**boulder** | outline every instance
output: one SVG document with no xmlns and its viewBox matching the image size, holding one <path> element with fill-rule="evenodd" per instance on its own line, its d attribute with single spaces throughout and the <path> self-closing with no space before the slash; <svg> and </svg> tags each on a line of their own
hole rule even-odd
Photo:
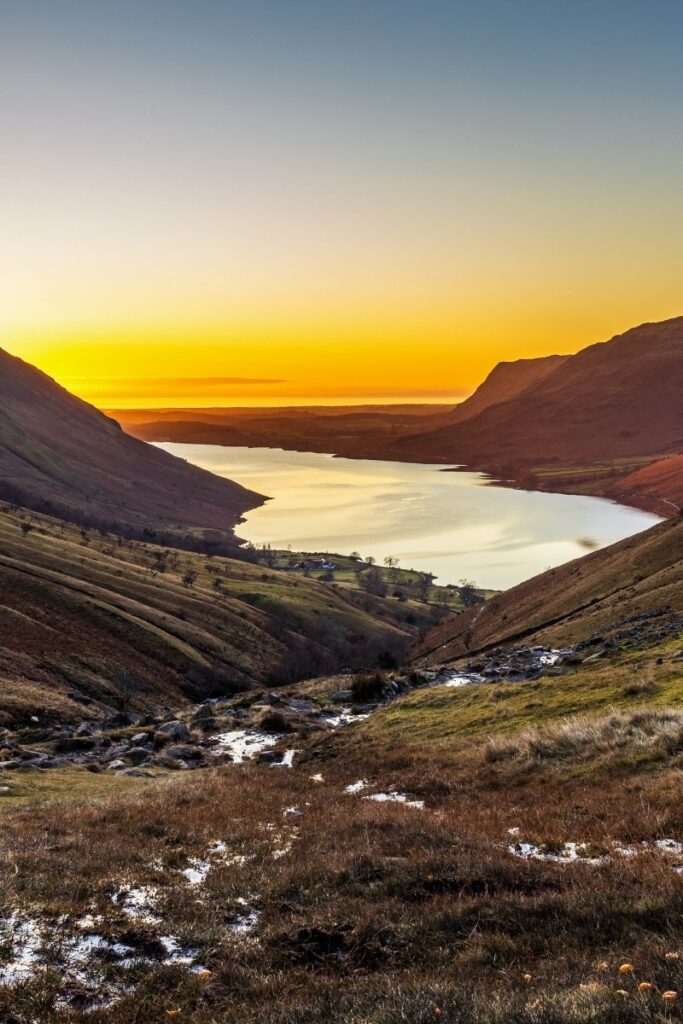
<svg viewBox="0 0 683 1024">
<path fill-rule="evenodd" d="M 282 755 L 268 750 L 258 752 L 256 759 L 257 763 L 266 764 L 273 764 L 282 760 Z"/>
<path fill-rule="evenodd" d="M 171 740 L 181 742 L 188 742 L 191 738 L 191 733 L 187 726 L 182 722 L 176 719 L 164 723 L 159 726 L 157 731 Z"/>
<path fill-rule="evenodd" d="M 346 704 L 351 702 L 353 698 L 353 694 L 351 690 L 342 690 L 334 692 L 330 695 L 330 700 L 338 704 Z"/>
<path fill-rule="evenodd" d="M 199 747 L 192 745 L 174 745 L 166 748 L 165 753 L 165 757 L 173 758 L 185 761 L 194 761 L 201 760 L 204 756 L 204 751 Z"/>
<path fill-rule="evenodd" d="M 117 771 L 128 767 L 124 761 L 120 759 L 117 759 L 111 762 L 106 765 L 108 771 Z"/>
<path fill-rule="evenodd" d="M 149 751 L 147 748 L 139 746 L 133 746 L 125 752 L 125 759 L 135 764 L 139 764 L 147 759 L 149 755 Z"/>
</svg>

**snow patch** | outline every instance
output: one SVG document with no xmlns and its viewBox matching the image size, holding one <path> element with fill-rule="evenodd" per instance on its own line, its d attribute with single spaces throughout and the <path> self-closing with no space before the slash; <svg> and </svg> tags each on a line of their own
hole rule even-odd
<svg viewBox="0 0 683 1024">
<path fill-rule="evenodd" d="M 406 794 L 393 791 L 376 793 L 363 797 L 363 799 L 379 802 L 393 802 L 402 804 L 409 807 L 420 809 L 424 809 L 424 801 L 417 799 L 410 799 Z"/>
<path fill-rule="evenodd" d="M 276 737 L 264 733 L 252 732 L 245 730 L 237 730 L 219 734 L 215 738 L 217 742 L 215 754 L 230 753 L 235 764 L 241 764 L 251 759 L 258 753 L 274 745 L 279 741 Z"/>
</svg>

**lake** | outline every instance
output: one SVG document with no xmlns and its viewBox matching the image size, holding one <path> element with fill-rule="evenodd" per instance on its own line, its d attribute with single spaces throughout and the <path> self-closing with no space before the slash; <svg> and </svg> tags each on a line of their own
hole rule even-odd
<svg viewBox="0 0 683 1024">
<path fill-rule="evenodd" d="M 371 555 L 380 561 L 387 555 L 399 557 L 401 566 L 434 573 L 442 585 L 469 578 L 484 587 L 505 589 L 544 570 L 644 530 L 659 521 L 660 517 L 598 498 L 514 490 L 493 485 L 485 475 L 474 472 L 446 472 L 442 466 L 336 458 L 327 454 L 191 444 L 165 443 L 158 447 L 272 498 L 265 505 L 248 513 L 237 534 L 252 543 L 303 551 Z"/>
</svg>

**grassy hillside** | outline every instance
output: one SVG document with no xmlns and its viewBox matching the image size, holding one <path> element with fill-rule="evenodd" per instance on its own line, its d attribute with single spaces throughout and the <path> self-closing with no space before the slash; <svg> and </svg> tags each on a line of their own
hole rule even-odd
<svg viewBox="0 0 683 1024">
<path fill-rule="evenodd" d="M 531 359 L 522 359 L 498 363 L 487 377 L 472 395 L 456 407 L 447 417 L 449 424 L 459 423 L 469 419 L 489 408 L 500 403 L 512 400 L 545 378 L 564 363 L 568 357 L 556 355 Z"/>
<path fill-rule="evenodd" d="M 614 622 L 645 612 L 671 608 L 683 613 L 683 519 L 678 517 L 635 536 L 544 573 L 504 593 L 480 608 L 455 617 L 437 626 L 416 647 L 416 656 L 428 663 L 444 663 L 505 643 L 540 643 L 558 645 L 576 642 L 607 628 Z"/>
<path fill-rule="evenodd" d="M 679 1019 L 683 987 L 683 812 L 679 795 L 683 759 L 683 664 L 674 658 L 678 637 L 524 684 L 488 684 L 452 689 L 441 686 L 414 692 L 336 734 L 324 730 L 297 737 L 294 768 L 275 769 L 250 763 L 169 775 L 158 771 L 138 777 L 71 769 L 0 775 L 1 894 L 7 913 L 0 965 L 22 957 L 27 935 L 41 935 L 41 950 L 16 985 L 0 988 L 0 1014 L 20 1020 L 151 1024 L 160 1019 L 192 1020 L 194 1024 L 349 1024 L 466 1024 L 658 1024 Z M 300 688 L 299 698 L 337 684 L 336 680 Z"/>
<path fill-rule="evenodd" d="M 654 510 L 666 514 L 678 513 L 683 507 L 683 454 L 659 460 L 625 475 L 612 486 L 611 495 L 617 500 L 635 502 L 644 507 L 650 506 Z"/>
<path fill-rule="evenodd" d="M 570 357 L 514 398 L 494 404 L 466 422 L 396 442 L 396 450 L 405 457 L 442 459 L 490 470 L 542 464 L 651 455 L 680 451 L 683 444 L 683 404 L 679 401 L 683 382 L 683 316 L 660 323 L 642 325 L 603 343 L 595 344 Z"/>
<path fill-rule="evenodd" d="M 0 496 L 83 525 L 100 526 L 126 535 L 163 537 L 169 534 L 174 542 L 214 548 L 221 544 L 237 548 L 232 531 L 245 511 L 262 503 L 262 497 L 232 482 L 213 475 L 125 434 L 120 427 L 93 407 L 71 395 L 43 373 L 0 349 Z"/>
<path fill-rule="evenodd" d="M 406 600 L 369 594 L 355 586 L 322 581 L 262 565 L 164 548 L 85 530 L 20 509 L 4 507 L 0 513 L 0 718 L 16 719 L 47 711 L 53 717 L 73 718 L 83 714 L 83 698 L 103 707 L 177 703 L 235 686 L 284 681 L 372 663 L 385 651 L 399 657 L 419 630 L 443 613 L 436 605 L 438 593 L 435 587 L 429 604 L 413 594 Z"/>
</svg>

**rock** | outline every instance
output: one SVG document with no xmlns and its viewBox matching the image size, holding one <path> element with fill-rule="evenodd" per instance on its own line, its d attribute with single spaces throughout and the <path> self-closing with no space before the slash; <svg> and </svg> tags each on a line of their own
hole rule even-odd
<svg viewBox="0 0 683 1024">
<path fill-rule="evenodd" d="M 152 776 L 148 772 L 138 769 L 134 768 L 130 768 L 119 772 L 122 776 L 142 778 L 151 778 Z"/>
<path fill-rule="evenodd" d="M 683 649 L 681 649 L 674 654 L 672 660 L 675 661 L 683 661 Z"/>
<path fill-rule="evenodd" d="M 22 762 L 17 759 L 13 759 L 0 762 L 0 771 L 5 770 L 14 770 L 20 766 Z"/>
<path fill-rule="evenodd" d="M 135 716 L 129 712 L 119 712 L 106 720 L 103 724 L 103 728 L 109 730 L 123 728 L 135 724 L 137 720 Z"/>
<path fill-rule="evenodd" d="M 311 713 L 316 710 L 315 705 L 309 701 L 295 698 L 288 701 L 289 708 L 297 712 L 305 714 L 307 713 Z"/>
<path fill-rule="evenodd" d="M 345 704 L 350 703 L 353 699 L 353 695 L 352 690 L 342 690 L 334 692 L 330 695 L 330 700 L 335 703 L 340 704 Z"/>
<path fill-rule="evenodd" d="M 86 705 L 92 704 L 93 700 L 88 696 L 77 691 L 68 691 L 67 695 L 72 701 Z"/>
<path fill-rule="evenodd" d="M 224 764 L 231 763 L 235 760 L 232 755 L 229 751 L 222 751 L 212 758 L 212 764 Z"/>
<path fill-rule="evenodd" d="M 170 770 L 187 770 L 188 766 L 186 762 L 181 759 L 179 759 L 168 757 L 162 757 L 159 762 L 160 765 Z"/>
<path fill-rule="evenodd" d="M 266 703 L 272 706 L 281 703 L 281 697 L 276 693 L 268 693 L 264 699 Z"/>
<path fill-rule="evenodd" d="M 76 729 L 74 735 L 78 737 L 89 736 L 93 734 L 94 730 L 92 725 L 88 722 L 84 722 Z"/>
<path fill-rule="evenodd" d="M 199 747 L 192 745 L 173 745 L 165 749 L 165 757 L 179 759 L 185 761 L 192 761 L 201 760 L 204 755 L 203 750 Z"/>
<path fill-rule="evenodd" d="M 117 759 L 111 762 L 106 765 L 108 771 L 116 771 L 127 768 L 126 764 L 122 759 Z"/>
<path fill-rule="evenodd" d="M 264 750 L 266 751 L 261 751 L 257 754 L 256 759 L 257 763 L 268 764 L 272 764 L 276 763 L 282 759 L 282 755 L 278 755 L 272 751 Z"/>
<path fill-rule="evenodd" d="M 150 742 L 150 737 L 149 733 L 145 732 L 141 732 L 135 734 L 131 739 L 131 743 L 136 747 L 137 747 Z"/>
<path fill-rule="evenodd" d="M 135 764 L 139 764 L 147 759 L 149 755 L 149 751 L 147 748 L 139 746 L 133 746 L 125 752 L 125 758 Z"/>
<path fill-rule="evenodd" d="M 191 739 L 191 735 L 190 731 L 186 725 L 177 719 L 173 719 L 160 725 L 157 731 L 172 740 L 182 742 L 186 742 Z"/>
</svg>

